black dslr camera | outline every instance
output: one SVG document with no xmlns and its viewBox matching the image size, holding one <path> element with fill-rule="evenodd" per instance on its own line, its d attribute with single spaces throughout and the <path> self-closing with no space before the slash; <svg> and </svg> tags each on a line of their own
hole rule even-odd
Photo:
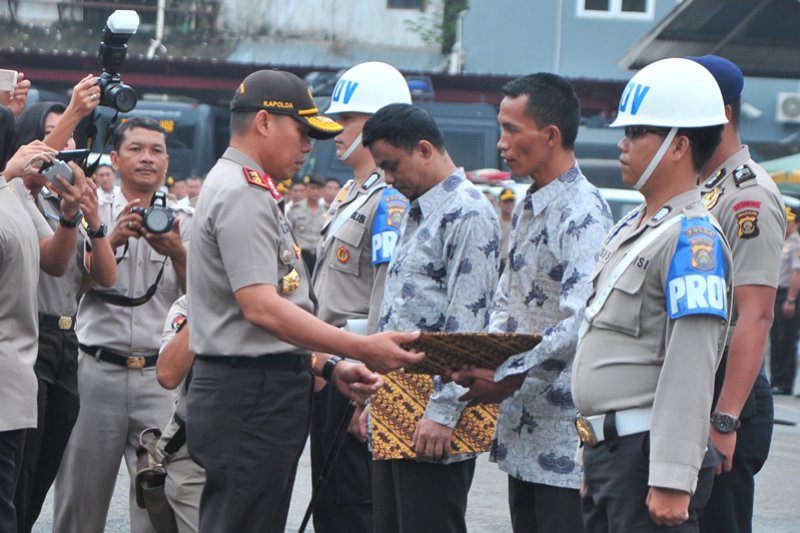
<svg viewBox="0 0 800 533">
<path fill-rule="evenodd" d="M 119 72 L 127 54 L 127 43 L 131 36 L 138 30 L 139 18 L 137 12 L 130 10 L 116 10 L 107 20 L 103 33 L 103 37 L 98 50 L 98 62 L 103 71 L 98 80 L 98 84 L 101 90 L 101 105 L 115 109 L 120 112 L 126 113 L 134 109 L 137 103 L 137 97 L 134 89 L 123 83 Z"/>
<path fill-rule="evenodd" d="M 175 218 L 174 210 L 166 206 L 166 195 L 162 192 L 156 192 L 153 196 L 151 206 L 146 208 L 136 207 L 131 208 L 131 213 L 139 214 L 142 218 L 144 227 L 149 233 L 159 234 L 168 232 L 172 229 Z"/>
</svg>

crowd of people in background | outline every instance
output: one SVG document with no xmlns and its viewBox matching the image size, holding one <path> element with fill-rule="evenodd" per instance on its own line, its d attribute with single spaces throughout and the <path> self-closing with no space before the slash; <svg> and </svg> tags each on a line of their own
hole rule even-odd
<svg viewBox="0 0 800 533">
<path fill-rule="evenodd" d="M 0 95 L 0 404 L 0 531 L 30 533 L 54 484 L 54 532 L 102 533 L 121 460 L 129 471 L 131 532 L 284 532 L 297 464 L 310 432 L 314 484 L 311 509 L 317 533 L 466 532 L 466 505 L 479 453 L 485 452 L 508 477 L 508 503 L 514 532 L 751 531 L 755 477 L 770 451 L 773 394 L 791 394 L 794 387 L 800 282 L 799 204 L 787 203 L 738 138 L 742 73 L 735 64 L 716 56 L 660 60 L 636 73 L 621 97 L 617 119 L 622 179 L 646 200 L 615 224 L 606 201 L 577 165 L 574 147 L 580 121 L 580 101 L 568 81 L 548 72 L 519 77 L 503 87 L 498 148 L 513 176 L 531 180 L 524 194 L 504 186 L 497 195 L 474 185 L 450 155 L 432 115 L 413 105 L 406 81 L 393 66 L 375 61 L 357 65 L 343 73 L 325 115 L 317 107 L 305 82 L 286 71 L 255 71 L 239 84 L 231 101 L 231 144 L 207 176 L 170 177 L 168 133 L 152 118 L 132 117 L 112 130 L 110 163 L 88 168 L 71 162 L 53 178 L 48 171 L 63 151 L 76 148 L 72 132 L 101 102 L 97 78 L 89 74 L 75 85 L 69 103 L 26 103 L 30 82 L 21 72 L 15 89 Z M 421 332 L 540 335 L 539 344 L 492 369 L 469 366 L 436 377 L 402 371 L 426 355 L 406 348 Z M 353 173 L 347 181 L 299 172 L 312 139 L 335 142 L 337 156 Z M 165 474 L 161 496 L 149 494 L 139 459 L 150 453 Z M 771 385 L 761 365 L 768 335 L 771 340 Z M 154 428 L 159 431 L 149 448 L 140 439 Z"/>
</svg>

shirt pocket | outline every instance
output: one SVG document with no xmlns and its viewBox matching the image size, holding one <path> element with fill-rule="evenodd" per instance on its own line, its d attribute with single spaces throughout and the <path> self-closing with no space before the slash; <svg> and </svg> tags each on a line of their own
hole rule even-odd
<svg viewBox="0 0 800 533">
<path fill-rule="evenodd" d="M 599 328 L 614 330 L 631 336 L 638 337 L 640 332 L 641 314 L 644 297 L 643 286 L 646 275 L 646 271 L 636 268 L 628 268 L 617 281 L 602 310 L 594 320 L 594 325 Z"/>
<path fill-rule="evenodd" d="M 333 242 L 331 252 L 334 256 L 330 264 L 331 269 L 355 276 L 359 276 L 359 267 L 362 244 L 366 230 L 365 226 L 358 223 L 352 220 L 348 220 L 337 232 Z"/>
</svg>

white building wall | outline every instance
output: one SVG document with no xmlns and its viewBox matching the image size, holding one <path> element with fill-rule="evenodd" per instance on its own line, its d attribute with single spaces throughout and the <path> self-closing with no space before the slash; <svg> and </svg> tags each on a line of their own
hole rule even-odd
<svg viewBox="0 0 800 533">
<path fill-rule="evenodd" d="M 387 7 L 387 0 L 222 0 L 220 12 L 223 30 L 232 34 L 251 37 L 256 36 L 296 37 L 314 39 L 370 43 L 392 46 L 413 47 L 427 47 L 420 34 L 409 29 L 406 20 L 413 21 L 417 24 L 430 25 L 435 17 L 441 20 L 442 0 L 426 0 L 424 12 L 413 9 L 391 9 Z"/>
</svg>

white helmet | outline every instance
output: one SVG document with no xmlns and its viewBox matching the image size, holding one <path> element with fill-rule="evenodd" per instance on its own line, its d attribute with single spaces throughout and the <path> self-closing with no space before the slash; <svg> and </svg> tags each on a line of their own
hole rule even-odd
<svg viewBox="0 0 800 533">
<path fill-rule="evenodd" d="M 333 91 L 330 106 L 325 113 L 331 114 L 351 112 L 373 114 L 383 107 L 393 103 L 400 103 L 411 104 L 411 97 L 407 82 L 401 73 L 391 65 L 381 62 L 372 61 L 359 64 L 346 71 L 338 81 Z"/>
<path fill-rule="evenodd" d="M 679 128 L 695 128 L 721 125 L 727 123 L 723 98 L 717 82 L 713 76 L 706 68 L 691 60 L 680 58 L 668 58 L 653 63 L 643 68 L 630 80 L 622 94 L 616 119 L 609 127 L 650 126 L 670 128 L 660 147 L 634 186 L 638 190 L 644 186 L 660 162 L 676 135 Z"/>
<path fill-rule="evenodd" d="M 706 68 L 693 61 L 682 58 L 668 58 L 653 63 L 643 68 L 630 80 L 622 94 L 616 119 L 610 127 L 623 127 L 633 125 L 686 128 L 720 125 L 727 122 L 723 100 L 717 81 Z"/>
</svg>

